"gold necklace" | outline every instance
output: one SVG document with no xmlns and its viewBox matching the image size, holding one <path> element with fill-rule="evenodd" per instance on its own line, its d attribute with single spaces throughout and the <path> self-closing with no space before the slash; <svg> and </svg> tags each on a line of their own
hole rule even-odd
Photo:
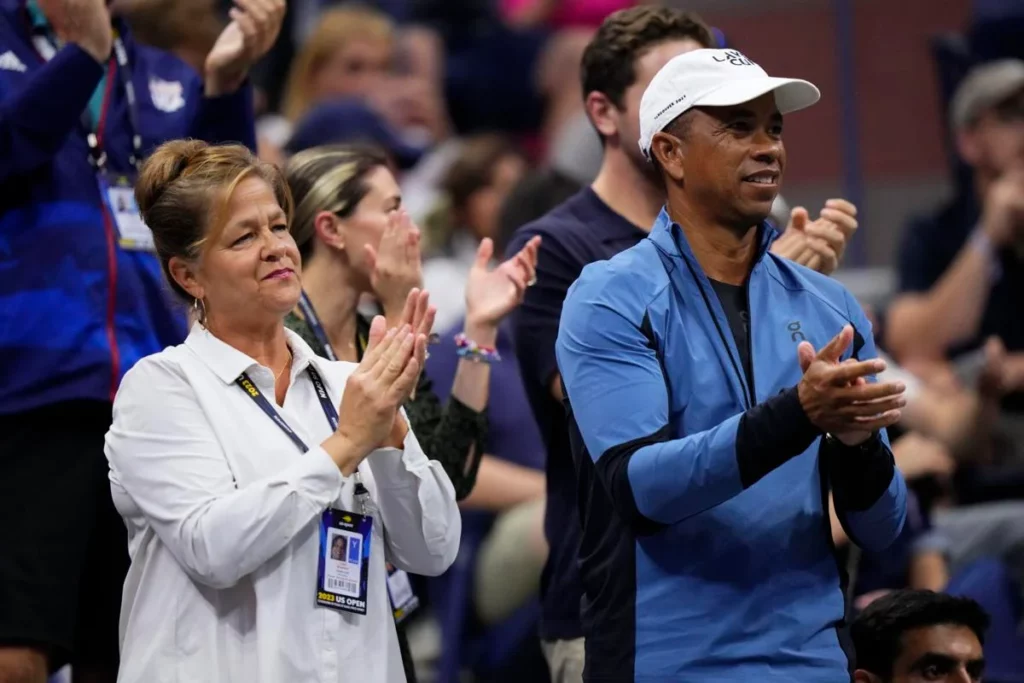
<svg viewBox="0 0 1024 683">
<path fill-rule="evenodd" d="M 287 362 L 277 374 L 275 377 L 275 385 L 287 368 L 289 368 L 291 364 L 293 359 L 293 354 L 289 348 L 289 356 Z"/>
</svg>

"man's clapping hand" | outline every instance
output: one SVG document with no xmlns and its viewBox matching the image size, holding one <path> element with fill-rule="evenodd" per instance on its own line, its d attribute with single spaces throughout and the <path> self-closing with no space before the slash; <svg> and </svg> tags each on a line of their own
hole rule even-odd
<svg viewBox="0 0 1024 683">
<path fill-rule="evenodd" d="M 896 423 L 900 418 L 905 401 L 903 395 L 905 388 L 902 382 L 868 383 L 867 378 L 885 369 L 885 363 L 881 359 L 840 361 L 853 339 L 853 328 L 848 325 L 817 353 L 809 342 L 803 341 L 798 348 L 798 358 L 804 374 L 798 386 L 798 394 L 803 409 L 813 424 L 848 445 L 856 445 L 868 439 L 873 432 Z"/>
</svg>

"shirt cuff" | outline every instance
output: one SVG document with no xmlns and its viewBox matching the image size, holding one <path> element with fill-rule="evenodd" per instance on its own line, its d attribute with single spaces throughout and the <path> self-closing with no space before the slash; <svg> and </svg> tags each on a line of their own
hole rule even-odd
<svg viewBox="0 0 1024 683">
<path fill-rule="evenodd" d="M 295 473 L 291 479 L 293 484 L 298 491 L 321 508 L 326 508 L 335 500 L 345 479 L 340 469 L 330 456 L 321 446 L 316 446 L 303 455 L 297 464 Z"/>
<path fill-rule="evenodd" d="M 742 485 L 747 488 L 778 467 L 806 450 L 822 432 L 812 423 L 801 405 L 797 388 L 792 387 L 765 401 L 752 407 L 742 415 L 737 429 L 736 444 L 737 463 Z"/>
<path fill-rule="evenodd" d="M 396 489 L 407 488 L 416 484 L 417 478 L 414 473 L 418 470 L 429 468 L 430 461 L 426 458 L 410 426 L 404 439 L 403 449 L 388 447 L 376 449 L 367 457 L 366 461 L 369 465 L 375 482 L 378 488 L 385 489 Z"/>
<path fill-rule="evenodd" d="M 894 459 L 891 452 L 876 431 L 871 438 L 855 446 L 848 446 L 830 434 L 826 436 L 823 443 L 831 476 L 831 481 L 837 504 L 842 506 L 846 511 L 863 511 L 868 509 L 887 491 L 895 471 Z"/>
</svg>

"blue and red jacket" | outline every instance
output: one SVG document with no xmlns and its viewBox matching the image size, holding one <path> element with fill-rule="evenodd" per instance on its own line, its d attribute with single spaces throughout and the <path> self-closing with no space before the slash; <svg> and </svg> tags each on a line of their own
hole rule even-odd
<svg viewBox="0 0 1024 683">
<path fill-rule="evenodd" d="M 32 43 L 32 24 L 23 0 L 0 0 L 0 312 L 0 415 L 73 399 L 111 400 L 122 376 L 138 359 L 184 339 L 187 328 L 183 307 L 173 302 L 154 254 L 120 249 L 114 223 L 99 190 L 96 173 L 90 162 L 86 129 L 81 119 L 98 84 L 104 82 L 103 101 L 95 131 L 107 156 L 107 168 L 114 173 L 131 173 L 131 128 L 125 94 L 114 56 L 104 67 L 75 44 L 66 45 L 47 63 Z M 256 149 L 251 87 L 217 99 L 203 97 L 201 80 L 194 70 L 171 54 L 134 43 L 123 24 L 115 22 L 129 56 L 129 71 L 138 101 L 139 127 L 144 155 L 166 140 L 189 137 L 215 142 L 239 142 Z"/>
</svg>

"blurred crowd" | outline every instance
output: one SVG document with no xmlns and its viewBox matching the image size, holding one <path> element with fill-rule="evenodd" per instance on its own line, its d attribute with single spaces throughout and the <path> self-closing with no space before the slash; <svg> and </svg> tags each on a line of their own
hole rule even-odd
<svg viewBox="0 0 1024 683">
<path fill-rule="evenodd" d="M 400 624 L 407 675 L 449 683 L 469 673 L 481 681 L 572 680 L 551 672 L 537 632 L 558 583 L 565 545 L 549 536 L 574 520 L 549 491 L 572 466 L 554 387 L 538 324 L 546 272 L 562 274 L 563 245 L 520 231 L 607 174 L 609 137 L 623 138 L 620 164 L 636 161 L 636 129 L 614 118 L 637 109 L 630 91 L 659 42 L 688 38 L 684 30 L 635 30 L 611 58 L 629 61 L 620 84 L 610 67 L 597 80 L 621 91 L 599 102 L 580 74 L 586 51 L 606 16 L 642 3 L 626 0 L 289 0 L 277 9 L 273 0 L 111 0 L 117 28 L 110 67 L 101 73 L 62 48 L 63 40 L 83 46 L 85 0 L 0 0 L 0 254 L 3 362 L 0 427 L 0 555 L 66 534 L 81 512 L 122 525 L 110 503 L 73 490 L 30 488 L 50 472 L 28 462 L 41 434 L 51 434 L 45 448 L 65 454 L 48 466 L 106 486 L 106 467 L 72 462 L 79 441 L 101 439 L 111 421 L 110 400 L 121 376 L 139 358 L 186 337 L 186 318 L 203 314 L 164 301 L 160 264 L 142 265 L 130 248 L 130 217 L 89 205 L 96 168 L 113 199 L 153 145 L 176 138 L 242 142 L 285 172 L 295 204 L 296 239 L 312 280 L 339 276 L 326 255 L 343 239 L 349 239 L 353 310 L 397 317 L 413 287 L 425 289 L 436 312 L 423 387 L 437 396 L 437 448 L 472 453 L 464 492 L 453 477 L 463 517 L 461 547 L 452 567 L 439 578 L 409 577 L 419 605 Z M 909 485 L 908 518 L 896 542 L 880 553 L 859 549 L 833 513 L 831 535 L 844 574 L 851 616 L 863 613 L 861 642 L 883 637 L 882 607 L 912 610 L 925 591 L 971 597 L 988 615 L 954 618 L 982 632 L 990 682 L 1024 681 L 1024 260 L 1024 5 L 981 1 L 956 48 L 939 56 L 945 97 L 936 103 L 948 125 L 954 195 L 906 225 L 894 260 L 898 290 L 869 312 L 886 375 L 906 383 L 908 401 L 901 422 L 889 431 L 895 461 Z M 107 681 L 117 650 L 87 626 L 116 620 L 121 588 L 83 577 L 91 595 L 76 600 L 78 619 L 51 639 L 43 619 L 36 633 L 5 633 L 4 610 L 25 609 L 19 581 L 32 584 L 21 566 L 0 575 L 0 642 L 34 643 L 37 635 L 50 647 L 49 669 L 73 661 L 76 680 Z M 779 254 L 830 275 L 856 232 L 896 228 L 856 224 L 856 208 L 837 198 L 823 207 L 789 207 L 779 198 L 772 219 L 780 231 Z M 541 281 L 518 310 L 499 310 L 485 294 L 487 268 L 515 257 L 534 249 Z M 417 254 L 385 258 L 383 219 L 333 234 L 317 210 L 354 222 L 364 201 L 379 203 L 390 230 L 414 231 Z M 113 532 L 99 541 L 70 540 L 96 573 L 123 577 L 128 561 L 124 539 Z M 493 325 L 490 389 L 477 396 L 460 370 L 464 344 Z M 66 530 L 21 522 L 29 497 L 44 499 Z M 128 48 L 139 94 L 119 90 L 120 53 Z M 648 230 L 648 210 L 626 197 L 616 212 Z M 716 30 L 690 35 L 698 47 L 729 47 L 729 37 Z M 369 328 L 352 316 L 353 361 Z M 297 318 L 288 324 L 312 344 L 322 341 Z M 61 610 L 69 601 L 55 596 L 30 609 Z M 322 295 L 315 308 L 338 307 L 350 303 Z M 543 628 L 548 643 L 574 639 Z M 634 239 L 629 230 L 594 240 Z M 123 130 L 103 129 L 107 118 L 123 123 Z"/>
</svg>

